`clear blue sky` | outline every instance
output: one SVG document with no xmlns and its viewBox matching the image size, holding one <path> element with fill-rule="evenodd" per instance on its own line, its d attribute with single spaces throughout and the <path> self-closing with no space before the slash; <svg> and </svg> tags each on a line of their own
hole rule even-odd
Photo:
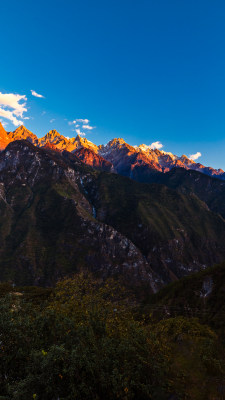
<svg viewBox="0 0 225 400">
<path fill-rule="evenodd" d="M 225 169 L 225 0 L 219 0 L 112 0 L 92 0 L 37 1 L 11 0 L 10 2 L 0 1 L 1 29 L 0 66 L 0 93 L 16 93 L 27 97 L 26 106 L 29 110 L 22 115 L 31 118 L 24 121 L 24 125 L 39 136 L 43 136 L 48 130 L 55 128 L 61 133 L 72 138 L 75 134 L 68 122 L 79 118 L 88 119 L 95 128 L 87 133 L 86 137 L 97 144 L 106 142 L 114 137 L 122 137 L 131 144 L 150 143 L 160 141 L 164 145 L 163 149 L 179 155 L 201 152 L 203 156 L 198 160 L 206 165 Z M 46 98 L 38 98 L 31 95 L 31 88 Z M 8 121 L 7 130 L 15 129 L 12 123 Z M 4 122 L 8 120 L 0 117 Z"/>
</svg>

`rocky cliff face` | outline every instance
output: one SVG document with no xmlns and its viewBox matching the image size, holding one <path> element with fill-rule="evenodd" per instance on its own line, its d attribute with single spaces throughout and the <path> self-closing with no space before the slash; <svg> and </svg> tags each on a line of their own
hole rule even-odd
<svg viewBox="0 0 225 400">
<path fill-rule="evenodd" d="M 114 168 L 111 162 L 109 162 L 89 148 L 80 147 L 79 149 L 73 152 L 74 155 L 87 165 L 88 165 L 98 170 L 100 170 L 110 172 L 114 172 Z"/>
</svg>

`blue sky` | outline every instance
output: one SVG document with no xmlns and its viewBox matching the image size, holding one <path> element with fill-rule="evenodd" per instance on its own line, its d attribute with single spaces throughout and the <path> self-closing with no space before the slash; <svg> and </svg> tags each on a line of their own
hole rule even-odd
<svg viewBox="0 0 225 400">
<path fill-rule="evenodd" d="M 41 1 L 13 1 L 0 3 L 1 27 L 0 73 L 0 93 L 5 94 L 17 94 L 26 96 L 26 110 L 20 115 L 31 118 L 23 120 L 23 124 L 39 136 L 54 128 L 66 136 L 76 136 L 75 125 L 68 123 L 77 119 L 88 119 L 90 124 L 94 129 L 86 131 L 86 137 L 97 144 L 106 142 L 114 137 L 122 137 L 131 144 L 135 145 L 143 143 L 148 144 L 159 141 L 163 144 L 163 149 L 179 155 L 201 152 L 203 156 L 198 160 L 206 165 L 225 169 L 225 0 L 137 0 L 90 1 L 85 0 Z M 12 122 L 0 116 L 1 121 L 8 122 L 7 131 L 16 129 Z M 43 95 L 42 98 L 32 96 L 31 89 Z M 20 104 L 25 102 L 21 99 Z"/>
</svg>

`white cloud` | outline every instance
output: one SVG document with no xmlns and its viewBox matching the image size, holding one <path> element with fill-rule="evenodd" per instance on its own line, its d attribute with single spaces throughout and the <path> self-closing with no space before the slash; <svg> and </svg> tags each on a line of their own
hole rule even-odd
<svg viewBox="0 0 225 400">
<path fill-rule="evenodd" d="M 87 119 L 76 119 L 72 121 L 69 121 L 68 123 L 69 125 L 73 125 L 73 124 L 77 125 L 77 123 L 79 127 L 80 124 L 88 124 L 90 121 Z"/>
<path fill-rule="evenodd" d="M 72 122 L 74 123 L 79 123 L 88 124 L 90 121 L 87 119 L 77 119 Z"/>
<path fill-rule="evenodd" d="M 41 116 L 44 116 L 46 113 L 46 111 L 42 111 Z"/>
<path fill-rule="evenodd" d="M 3 121 L 3 120 L 0 119 L 0 122 L 4 128 L 8 125 L 8 123 Z"/>
<path fill-rule="evenodd" d="M 13 116 L 13 111 L 6 110 L 0 107 L 0 116 L 4 118 L 9 120 L 16 126 L 22 125 L 23 122 L 22 121 L 17 119 L 15 116 L 14 114 Z"/>
<path fill-rule="evenodd" d="M 88 123 L 91 122 L 87 119 L 76 119 L 72 121 L 68 121 L 69 126 L 70 125 L 74 125 L 75 127 L 75 131 L 78 135 L 83 136 L 85 136 L 88 131 L 90 131 L 94 129 L 95 127 L 92 126 Z"/>
<path fill-rule="evenodd" d="M 76 133 L 80 136 L 85 136 L 85 132 L 83 132 L 78 128 L 79 129 L 75 129 Z"/>
<path fill-rule="evenodd" d="M 22 95 L 10 93 L 5 93 L 5 94 L 0 92 L 0 117 L 7 119 L 12 122 L 15 126 L 21 125 L 23 121 L 17 118 L 19 117 L 23 119 L 23 116 L 24 112 L 27 112 L 26 103 L 27 99 L 25 95 Z M 23 101 L 22 103 L 20 102 Z"/>
<path fill-rule="evenodd" d="M 50 123 L 52 123 L 56 120 L 54 118 L 50 120 Z"/>
<path fill-rule="evenodd" d="M 89 125 L 82 125 L 82 129 L 91 130 L 95 128 Z"/>
<path fill-rule="evenodd" d="M 157 142 L 153 142 L 149 147 L 154 150 L 154 149 L 158 149 L 158 150 L 162 148 L 163 146 L 163 144 L 159 141 L 155 141 Z"/>
<path fill-rule="evenodd" d="M 189 160 L 190 159 L 194 161 L 198 159 L 198 158 L 202 156 L 201 152 L 196 152 L 196 153 L 189 156 Z"/>
<path fill-rule="evenodd" d="M 44 98 L 44 96 L 40 94 L 39 95 L 36 91 L 32 90 L 31 89 L 31 93 L 34 97 L 43 98 Z"/>
</svg>

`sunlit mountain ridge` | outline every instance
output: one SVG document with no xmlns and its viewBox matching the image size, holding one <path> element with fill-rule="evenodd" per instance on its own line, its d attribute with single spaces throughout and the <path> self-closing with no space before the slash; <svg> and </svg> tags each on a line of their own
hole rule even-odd
<svg viewBox="0 0 225 400">
<path fill-rule="evenodd" d="M 105 145 L 98 146 L 85 138 L 78 135 L 72 138 L 65 137 L 55 130 L 51 130 L 44 136 L 39 138 L 31 132 L 23 125 L 19 127 L 13 132 L 6 132 L 0 123 L 0 149 L 3 150 L 10 142 L 23 139 L 28 140 L 33 144 L 39 147 L 42 147 L 49 143 L 53 144 L 59 150 L 66 150 L 73 153 L 81 148 L 85 148 L 96 154 L 112 164 L 111 169 L 121 174 L 140 181 L 146 181 L 146 174 L 148 175 L 155 171 L 166 173 L 174 168 L 183 168 L 198 171 L 210 176 L 225 179 L 225 172 L 221 169 L 215 169 L 211 167 L 205 166 L 200 163 L 196 162 L 184 155 L 180 156 L 157 149 L 153 149 L 149 146 L 142 144 L 138 146 L 132 146 L 127 143 L 121 138 L 114 138 Z M 97 157 L 89 152 L 89 157 L 85 156 L 85 162 L 90 165 L 95 164 Z"/>
</svg>

